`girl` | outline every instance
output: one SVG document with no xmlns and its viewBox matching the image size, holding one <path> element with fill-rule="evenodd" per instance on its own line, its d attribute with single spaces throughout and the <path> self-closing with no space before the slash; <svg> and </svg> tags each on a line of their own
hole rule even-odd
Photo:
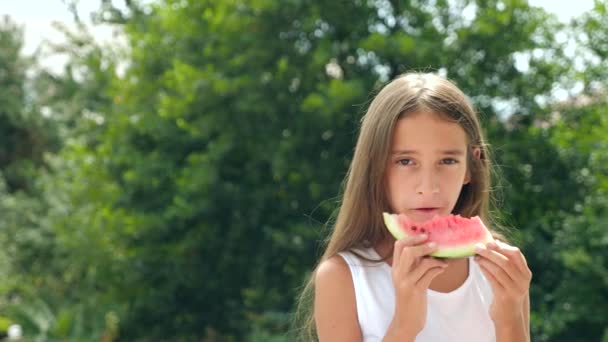
<svg viewBox="0 0 608 342">
<path fill-rule="evenodd" d="M 504 341 L 529 341 L 529 289 L 531 274 L 524 257 L 518 249 L 500 241 L 477 247 L 477 255 L 473 258 L 442 260 L 428 256 L 437 248 L 420 237 L 395 241 L 382 223 L 382 212 L 403 213 L 413 220 L 422 222 L 436 215 L 459 214 L 466 217 L 478 215 L 489 224 L 490 163 L 487 150 L 477 117 L 468 98 L 451 82 L 433 74 L 410 73 L 400 76 L 383 88 L 372 102 L 363 120 L 353 159 L 347 176 L 341 205 L 329 243 L 302 297 L 305 302 L 306 293 L 314 291 L 314 303 L 308 321 L 310 338 L 324 341 Z"/>
</svg>

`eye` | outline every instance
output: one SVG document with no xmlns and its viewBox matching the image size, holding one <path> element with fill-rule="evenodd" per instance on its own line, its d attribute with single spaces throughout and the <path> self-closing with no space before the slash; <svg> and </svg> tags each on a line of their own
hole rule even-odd
<svg viewBox="0 0 608 342">
<path fill-rule="evenodd" d="M 459 161 L 453 158 L 445 158 L 440 162 L 443 164 L 450 165 L 459 163 Z"/>
<path fill-rule="evenodd" d="M 400 159 L 395 163 L 401 164 L 399 165 L 407 166 L 412 164 L 413 163 L 411 159 L 403 158 L 405 159 Z"/>
</svg>

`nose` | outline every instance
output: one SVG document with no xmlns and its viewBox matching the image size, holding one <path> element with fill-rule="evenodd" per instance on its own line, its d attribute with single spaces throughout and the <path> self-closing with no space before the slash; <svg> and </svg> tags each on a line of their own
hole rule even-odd
<svg viewBox="0 0 608 342">
<path fill-rule="evenodd" d="M 439 193 L 439 178 L 434 170 L 421 170 L 417 184 L 416 189 L 416 193 L 420 195 L 430 194 L 434 194 Z"/>
</svg>

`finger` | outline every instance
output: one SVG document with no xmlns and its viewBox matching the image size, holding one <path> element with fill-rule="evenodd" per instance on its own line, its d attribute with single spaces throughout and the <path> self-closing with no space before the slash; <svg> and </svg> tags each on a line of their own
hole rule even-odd
<svg viewBox="0 0 608 342">
<path fill-rule="evenodd" d="M 511 246 L 501 241 L 497 240 L 495 244 L 488 246 L 498 252 L 506 256 L 510 261 L 510 262 L 517 271 L 516 273 L 511 273 L 511 276 L 516 283 L 522 286 L 528 288 L 532 277 L 532 273 L 527 264 L 527 262 L 523 254 L 520 249 L 514 246 Z"/>
<path fill-rule="evenodd" d="M 508 291 L 517 290 L 519 286 L 502 268 L 491 261 L 485 258 L 481 257 L 476 257 L 475 259 L 478 264 L 482 269 L 486 271 L 484 274 L 488 274 L 504 289 Z"/>
<path fill-rule="evenodd" d="M 476 260 L 479 265 L 483 265 L 487 271 L 491 272 L 498 281 L 510 292 L 514 294 L 526 290 L 529 286 L 531 278 L 531 273 L 528 269 L 526 274 L 519 270 L 509 258 L 509 263 L 500 265 L 494 261 L 494 259 L 498 253 L 501 257 L 499 263 L 502 263 L 505 256 L 495 251 L 491 251 L 487 252 L 483 252 L 490 256 L 487 258 L 481 255 L 476 256 Z"/>
<path fill-rule="evenodd" d="M 399 240 L 405 246 L 413 246 L 418 245 L 422 243 L 427 240 L 428 236 L 425 234 L 418 234 L 414 235 L 411 235 Z"/>
<path fill-rule="evenodd" d="M 516 266 L 524 273 L 528 273 L 529 269 L 526 258 L 518 247 L 510 245 L 506 243 L 496 239 L 495 243 L 488 244 L 488 247 L 494 250 L 496 250 L 505 255 L 515 262 Z"/>
<path fill-rule="evenodd" d="M 499 292 L 504 290 L 504 288 L 489 270 L 488 271 L 484 264 L 480 263 L 476 260 L 478 263 L 480 269 L 490 284 L 495 294 Z"/>
<path fill-rule="evenodd" d="M 509 263 L 510 267 L 506 270 L 511 276 L 519 285 L 524 283 L 529 284 L 531 280 L 532 274 L 522 253 L 517 247 L 511 246 L 496 239 L 496 243 L 489 243 L 488 246 L 489 249 L 507 257 L 509 259 Z"/>
<path fill-rule="evenodd" d="M 527 267 L 518 263 L 516 255 L 508 253 L 510 254 L 504 255 L 504 250 L 494 243 L 489 243 L 485 249 L 481 246 L 476 246 L 476 251 L 478 255 L 487 259 L 493 262 L 502 268 L 516 284 L 529 283 L 531 278 L 531 272 Z"/>
<path fill-rule="evenodd" d="M 403 248 L 403 243 L 401 240 L 397 240 L 394 244 L 393 254 L 392 267 L 394 268 L 398 268 L 399 266 L 399 262 L 400 258 Z"/>
<path fill-rule="evenodd" d="M 506 256 L 502 254 L 495 249 L 491 248 L 495 246 L 490 243 L 486 247 L 480 244 L 475 247 L 475 250 L 478 255 L 491 261 L 502 268 L 508 273 L 511 273 L 510 267 L 511 269 L 512 267 L 510 264 L 510 259 Z"/>
<path fill-rule="evenodd" d="M 427 238 L 426 234 L 421 234 L 419 235 L 409 236 L 403 239 L 395 241 L 393 253 L 393 267 L 397 267 L 401 264 L 402 256 L 404 249 L 413 246 L 418 245 L 425 241 Z"/>
<path fill-rule="evenodd" d="M 488 243 L 487 247 L 490 249 L 500 251 L 505 254 L 512 255 L 521 254 L 519 248 L 510 245 L 499 240 L 495 240 L 495 241 Z"/>
<path fill-rule="evenodd" d="M 419 280 L 416 285 L 420 288 L 424 289 L 428 289 L 433 279 L 440 274 L 445 270 L 445 267 L 435 267 L 428 269 L 424 274 Z"/>
<path fill-rule="evenodd" d="M 412 256 L 416 258 L 427 256 L 436 251 L 438 248 L 437 244 L 434 242 L 427 242 L 429 243 L 422 244 L 415 246 L 411 247 L 408 249 Z"/>
<path fill-rule="evenodd" d="M 434 242 L 424 244 L 405 248 L 401 255 L 400 264 L 410 270 L 415 267 L 419 264 L 421 258 L 427 256 L 436 251 L 438 247 Z"/>
<path fill-rule="evenodd" d="M 410 271 L 410 275 L 414 283 L 418 283 L 422 279 L 429 269 L 438 267 L 445 269 L 448 265 L 446 261 L 431 257 L 426 257 L 421 260 L 417 266 Z"/>
</svg>

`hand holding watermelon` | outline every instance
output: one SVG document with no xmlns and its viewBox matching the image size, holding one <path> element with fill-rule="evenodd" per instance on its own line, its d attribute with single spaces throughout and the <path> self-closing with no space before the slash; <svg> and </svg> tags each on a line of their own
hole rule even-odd
<svg viewBox="0 0 608 342">
<path fill-rule="evenodd" d="M 428 237 L 424 234 L 409 236 L 395 242 L 392 261 L 392 275 L 393 283 L 396 293 L 396 305 L 394 317 L 388 334 L 385 338 L 390 338 L 393 333 L 395 338 L 401 339 L 405 337 L 413 339 L 424 327 L 426 322 L 427 299 L 426 292 L 432 280 L 447 267 L 447 263 L 443 260 L 427 257 L 438 249 L 435 242 L 424 243 Z M 406 326 L 402 322 L 407 322 Z"/>
<path fill-rule="evenodd" d="M 383 213 L 383 219 L 388 229 L 397 241 L 395 245 L 395 256 L 398 249 L 402 251 L 397 260 L 402 259 L 402 265 L 408 265 L 399 271 L 393 270 L 393 279 L 408 279 L 399 284 L 403 287 L 399 290 L 395 282 L 396 291 L 410 300 L 411 305 L 417 308 L 415 312 L 423 316 L 408 317 L 407 321 L 416 323 L 415 327 L 423 328 L 425 319 L 420 322 L 420 317 L 425 317 L 426 296 L 420 295 L 416 296 L 422 288 L 426 291 L 432 279 L 442 271 L 446 264 L 436 264 L 431 261 L 436 258 L 424 258 L 425 255 L 441 258 L 458 258 L 476 255 L 475 259 L 491 286 L 494 294 L 494 298 L 490 308 L 490 315 L 498 330 L 507 330 L 515 333 L 517 329 L 527 329 L 525 324 L 529 319 L 529 290 L 532 274 L 522 253 L 518 248 L 494 239 L 479 217 L 465 218 L 458 215 L 451 215 L 444 217 L 437 217 L 422 223 L 411 221 L 406 215 Z M 413 272 L 409 278 L 400 272 Z M 414 270 L 412 265 L 420 265 L 420 269 Z M 417 280 L 422 286 L 412 286 Z M 520 333 L 529 337 L 527 330 Z"/>
<path fill-rule="evenodd" d="M 501 324 L 509 325 L 512 323 L 517 323 L 525 319 L 524 315 L 527 315 L 529 310 L 529 290 L 532 274 L 527 265 L 526 259 L 518 248 L 497 240 L 496 242 L 490 243 L 486 246 L 479 244 L 476 248 L 477 255 L 475 259 L 492 287 L 494 294 L 494 300 L 490 309 L 490 315 L 497 327 Z"/>
</svg>

